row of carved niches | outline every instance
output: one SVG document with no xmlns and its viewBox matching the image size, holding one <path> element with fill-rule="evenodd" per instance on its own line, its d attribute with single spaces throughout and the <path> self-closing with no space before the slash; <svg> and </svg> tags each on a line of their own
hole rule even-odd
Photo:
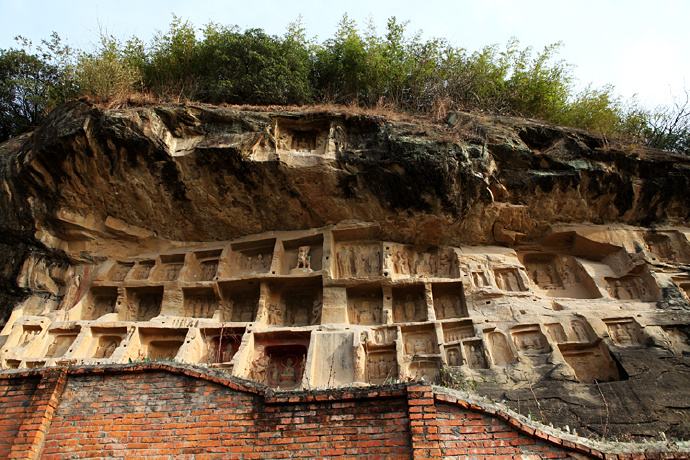
<svg viewBox="0 0 690 460">
<path fill-rule="evenodd" d="M 249 358 L 250 365 L 246 374 L 249 379 L 275 388 L 286 389 L 293 389 L 302 386 L 307 355 L 310 339 L 309 333 L 295 332 L 284 332 L 280 333 L 255 333 L 253 339 L 254 345 Z"/>
<path fill-rule="evenodd" d="M 553 297 L 592 299 L 603 297 L 594 281 L 578 261 L 574 257 L 547 253 L 523 253 L 518 255 L 524 265 L 532 282 L 548 296 Z"/>
</svg>

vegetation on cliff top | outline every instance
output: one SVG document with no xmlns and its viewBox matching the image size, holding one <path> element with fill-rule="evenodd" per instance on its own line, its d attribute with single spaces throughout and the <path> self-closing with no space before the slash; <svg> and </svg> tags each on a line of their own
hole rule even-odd
<svg viewBox="0 0 690 460">
<path fill-rule="evenodd" d="M 423 39 L 420 34 L 409 34 L 405 25 L 391 18 L 382 36 L 371 25 L 362 29 L 345 15 L 333 37 L 321 42 L 309 38 L 299 22 L 292 24 L 283 36 L 272 36 L 259 29 L 246 30 L 210 23 L 198 32 L 190 23 L 174 17 L 168 30 L 147 43 L 135 37 L 124 43 L 104 34 L 97 49 L 89 51 L 70 50 L 55 34 L 36 47 L 20 37 L 17 48 L 0 50 L 0 141 L 35 127 L 53 107 L 71 98 L 86 97 L 98 102 L 117 104 L 136 98 L 142 99 L 247 104 L 291 104 L 330 103 L 389 108 L 441 118 L 450 110 L 464 110 L 530 117 L 593 131 L 660 148 L 690 153 L 690 105 L 687 100 L 673 106 L 647 110 L 616 97 L 612 86 L 574 91 L 572 67 L 558 58 L 559 43 L 536 52 L 513 39 L 505 47 L 489 46 L 473 53 L 440 39 Z"/>
</svg>

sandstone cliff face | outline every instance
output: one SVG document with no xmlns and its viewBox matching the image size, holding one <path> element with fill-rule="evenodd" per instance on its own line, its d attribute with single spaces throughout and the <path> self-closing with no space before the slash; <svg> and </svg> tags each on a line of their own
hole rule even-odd
<svg viewBox="0 0 690 460">
<path fill-rule="evenodd" d="M 687 298 L 690 287 L 690 159 L 664 152 L 615 146 L 592 134 L 515 119 L 452 113 L 445 124 L 330 112 L 251 111 L 202 105 L 166 106 L 104 111 L 82 102 L 61 107 L 36 132 L 0 145 L 0 300 L 5 326 L 0 336 L 1 368 L 126 362 L 139 359 L 168 359 L 226 368 L 229 373 L 283 389 L 375 384 L 410 378 L 444 379 L 499 399 L 526 414 L 588 434 L 651 437 L 661 431 L 680 438 L 690 438 L 690 305 Z"/>
</svg>

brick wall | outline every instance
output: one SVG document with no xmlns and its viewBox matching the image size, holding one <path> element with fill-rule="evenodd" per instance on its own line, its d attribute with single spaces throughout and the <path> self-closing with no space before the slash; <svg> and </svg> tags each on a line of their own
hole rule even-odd
<svg viewBox="0 0 690 460">
<path fill-rule="evenodd" d="M 0 374 L 0 458 L 128 458 L 145 456 L 151 458 L 304 458 L 545 458 L 604 457 L 604 453 L 528 426 L 511 415 L 492 408 L 476 406 L 424 385 L 411 385 L 311 392 L 272 392 L 246 382 L 199 370 L 153 363 L 145 366 L 116 366 L 109 368 L 77 368 Z M 605 458 L 645 458 L 644 454 L 610 455 Z"/>
</svg>

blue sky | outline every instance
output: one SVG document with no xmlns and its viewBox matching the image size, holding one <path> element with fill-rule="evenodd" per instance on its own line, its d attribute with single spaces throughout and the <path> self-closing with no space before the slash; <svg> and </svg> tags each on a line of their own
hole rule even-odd
<svg viewBox="0 0 690 460">
<path fill-rule="evenodd" d="M 422 30 L 425 36 L 445 37 L 454 44 L 472 50 L 494 43 L 503 44 L 512 37 L 517 37 L 522 43 L 539 49 L 558 40 L 565 43 L 560 55 L 573 66 L 580 86 L 592 82 L 596 87 L 610 82 L 625 99 L 637 93 L 639 102 L 651 107 L 672 102 L 672 95 L 681 95 L 685 87 L 690 88 L 690 1 L 682 0 L 474 0 L 433 0 L 397 1 L 351 0 L 339 2 L 321 2 L 313 0 L 270 1 L 266 0 L 198 0 L 194 1 L 98 0 L 0 0 L 0 48 L 14 46 L 13 37 L 20 34 L 36 42 L 55 30 L 72 45 L 88 49 L 96 44 L 100 29 L 122 38 L 133 35 L 148 39 L 158 30 L 166 29 L 174 13 L 200 26 L 210 21 L 247 27 L 260 27 L 273 34 L 282 34 L 287 24 L 301 15 L 309 33 L 323 39 L 330 36 L 344 12 L 362 23 L 371 17 L 381 31 L 389 15 L 408 22 L 411 30 Z"/>
</svg>

